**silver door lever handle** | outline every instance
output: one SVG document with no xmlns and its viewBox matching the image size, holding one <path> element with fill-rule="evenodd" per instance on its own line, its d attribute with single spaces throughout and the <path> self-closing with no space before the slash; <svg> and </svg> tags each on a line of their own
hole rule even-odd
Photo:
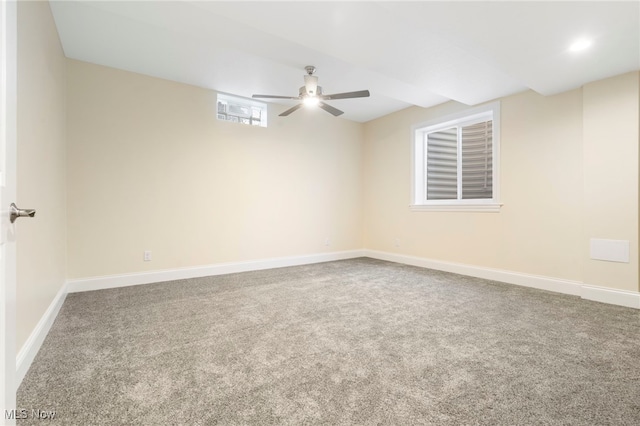
<svg viewBox="0 0 640 426">
<path fill-rule="evenodd" d="M 32 209 L 20 209 L 14 204 L 16 203 L 11 203 L 10 208 L 10 223 L 14 223 L 17 218 L 22 217 L 34 217 L 36 212 L 36 210 Z"/>
</svg>

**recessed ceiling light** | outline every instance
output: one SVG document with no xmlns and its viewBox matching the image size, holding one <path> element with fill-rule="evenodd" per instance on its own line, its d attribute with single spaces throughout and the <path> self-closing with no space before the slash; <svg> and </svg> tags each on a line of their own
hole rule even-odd
<svg viewBox="0 0 640 426">
<path fill-rule="evenodd" d="M 582 51 L 590 47 L 592 43 L 590 39 L 582 38 L 575 41 L 570 45 L 569 50 L 573 52 L 577 52 Z"/>
</svg>

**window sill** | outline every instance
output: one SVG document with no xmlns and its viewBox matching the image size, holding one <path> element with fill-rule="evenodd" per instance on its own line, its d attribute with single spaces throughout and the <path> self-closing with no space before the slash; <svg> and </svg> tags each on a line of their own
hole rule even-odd
<svg viewBox="0 0 640 426">
<path fill-rule="evenodd" d="M 443 212 L 500 212 L 502 204 L 498 203 L 492 204 L 444 204 L 422 205 L 410 205 L 410 210 L 418 212 L 424 211 Z"/>
</svg>

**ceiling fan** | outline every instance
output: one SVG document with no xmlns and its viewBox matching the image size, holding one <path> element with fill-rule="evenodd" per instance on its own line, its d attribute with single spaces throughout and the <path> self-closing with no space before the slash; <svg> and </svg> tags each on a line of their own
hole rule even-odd
<svg viewBox="0 0 640 426">
<path fill-rule="evenodd" d="M 313 75 L 316 69 L 314 66 L 306 66 L 304 70 L 308 73 L 304 77 L 305 85 L 300 88 L 298 97 L 270 95 L 258 95 L 254 94 L 252 98 L 288 99 L 301 101 L 300 103 L 278 115 L 281 116 L 286 116 L 299 109 L 304 105 L 312 106 L 316 105 L 335 116 L 343 115 L 342 111 L 327 104 L 322 101 L 329 100 L 344 99 L 364 97 L 370 97 L 370 92 L 366 90 L 323 95 L 322 89 L 318 84 L 318 77 Z"/>
</svg>

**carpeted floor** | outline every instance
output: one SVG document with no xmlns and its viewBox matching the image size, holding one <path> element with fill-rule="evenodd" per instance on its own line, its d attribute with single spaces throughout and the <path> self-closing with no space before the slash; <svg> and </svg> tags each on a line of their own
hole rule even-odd
<svg viewBox="0 0 640 426">
<path fill-rule="evenodd" d="M 70 294 L 18 392 L 18 408 L 28 409 L 29 419 L 18 421 L 18 425 L 46 423 L 32 418 L 30 409 L 55 410 L 55 417 L 46 424 L 78 425 L 340 424 L 525 425 L 640 425 L 640 313 L 635 310 L 532 289 L 370 259 L 359 259 L 81 293 Z"/>
</svg>

